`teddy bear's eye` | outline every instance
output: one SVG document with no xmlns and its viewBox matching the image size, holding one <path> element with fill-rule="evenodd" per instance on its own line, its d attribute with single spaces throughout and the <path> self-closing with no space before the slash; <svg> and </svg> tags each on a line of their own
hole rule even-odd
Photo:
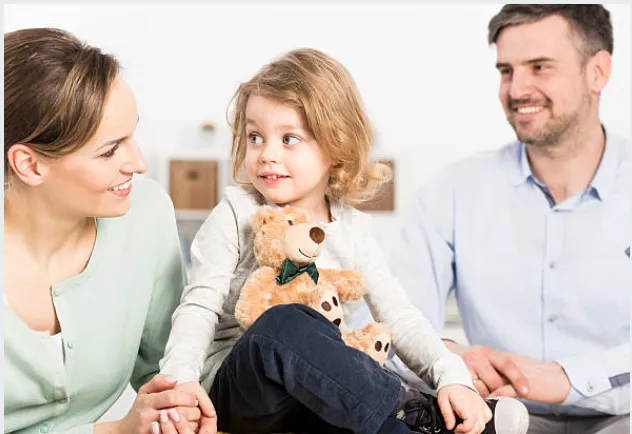
<svg viewBox="0 0 632 434">
<path fill-rule="evenodd" d="M 294 222 L 291 220 L 289 220 L 287 221 L 290 226 L 293 226 Z"/>
</svg>

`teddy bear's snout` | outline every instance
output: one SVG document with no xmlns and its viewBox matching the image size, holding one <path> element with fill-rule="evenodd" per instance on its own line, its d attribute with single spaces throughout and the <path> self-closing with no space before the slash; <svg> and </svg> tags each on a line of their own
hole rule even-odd
<svg viewBox="0 0 632 434">
<path fill-rule="evenodd" d="M 309 233 L 310 237 L 315 243 L 320 244 L 324 241 L 325 237 L 325 233 L 324 230 L 319 227 L 312 227 Z"/>
</svg>

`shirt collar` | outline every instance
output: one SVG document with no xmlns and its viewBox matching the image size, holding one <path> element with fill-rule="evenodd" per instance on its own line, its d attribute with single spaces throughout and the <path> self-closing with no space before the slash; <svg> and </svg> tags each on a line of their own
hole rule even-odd
<svg viewBox="0 0 632 434">
<path fill-rule="evenodd" d="M 591 187 L 595 190 L 599 198 L 602 200 L 612 191 L 616 176 L 616 171 L 619 164 L 619 143 L 617 143 L 617 139 L 608 135 L 606 130 L 604 127 L 604 134 L 606 138 L 604 151 L 600 163 L 591 183 Z"/>
<path fill-rule="evenodd" d="M 617 139 L 608 135 L 606 128 L 602 126 L 606 140 L 603 154 L 595 175 L 588 188 L 594 190 L 598 198 L 602 200 L 607 196 L 612 189 L 616 176 L 616 169 L 618 165 L 619 153 Z M 531 169 L 526 150 L 526 146 L 523 142 L 518 142 L 516 156 L 517 154 L 517 170 L 514 177 L 514 186 L 518 186 L 530 181 L 544 187 L 544 185 L 536 178 Z"/>
</svg>

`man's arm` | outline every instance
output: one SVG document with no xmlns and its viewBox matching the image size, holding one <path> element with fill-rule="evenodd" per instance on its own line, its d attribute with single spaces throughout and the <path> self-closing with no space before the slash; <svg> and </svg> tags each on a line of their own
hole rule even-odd
<svg viewBox="0 0 632 434">
<path fill-rule="evenodd" d="M 428 184 L 417 192 L 390 260 L 390 265 L 393 275 L 397 278 L 413 304 L 422 311 L 436 330 L 441 330 L 443 326 L 447 298 L 454 285 L 453 214 L 453 191 L 452 184 L 445 175 Z"/>
<path fill-rule="evenodd" d="M 626 343 L 603 352 L 578 355 L 556 360 L 563 368 L 571 383 L 572 388 L 564 404 L 589 408 L 609 414 L 627 414 L 630 410 L 630 379 L 631 353 L 630 344 Z"/>
<path fill-rule="evenodd" d="M 554 361 L 542 361 L 499 351 L 484 347 L 469 347 L 460 345 L 451 341 L 444 341 L 450 350 L 462 356 L 474 378 L 481 378 L 474 384 L 483 397 L 517 396 L 543 403 L 552 403 L 587 408 L 609 414 L 628 414 L 630 407 L 629 383 L 630 347 L 626 344 L 612 348 L 599 354 L 587 354 Z"/>
</svg>

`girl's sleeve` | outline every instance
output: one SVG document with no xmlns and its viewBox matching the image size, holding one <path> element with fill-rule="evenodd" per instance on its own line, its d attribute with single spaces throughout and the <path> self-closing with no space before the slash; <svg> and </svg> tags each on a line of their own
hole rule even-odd
<svg viewBox="0 0 632 434">
<path fill-rule="evenodd" d="M 204 363 L 209 355 L 214 338 L 215 328 L 222 313 L 222 307 L 229 292 L 230 284 L 239 260 L 239 245 L 236 215 L 229 201 L 224 198 L 214 209 L 199 230 L 191 246 L 191 258 L 192 266 L 190 282 L 183 290 L 181 300 L 172 317 L 172 330 L 167 343 L 164 357 L 160 363 L 161 373 L 175 376 L 180 383 L 200 380 Z"/>
<path fill-rule="evenodd" d="M 358 213 L 356 216 L 359 222 L 353 225 L 356 232 L 355 238 L 359 247 L 356 257 L 356 268 L 365 278 L 365 299 L 373 316 L 377 321 L 386 323 L 391 328 L 393 349 L 407 366 L 428 384 L 437 389 L 450 384 L 461 384 L 475 390 L 471 377 L 462 358 L 448 350 L 439 335 L 422 312 L 413 305 L 397 280 L 392 274 L 379 245 L 373 235 L 371 219 L 369 215 Z"/>
</svg>

